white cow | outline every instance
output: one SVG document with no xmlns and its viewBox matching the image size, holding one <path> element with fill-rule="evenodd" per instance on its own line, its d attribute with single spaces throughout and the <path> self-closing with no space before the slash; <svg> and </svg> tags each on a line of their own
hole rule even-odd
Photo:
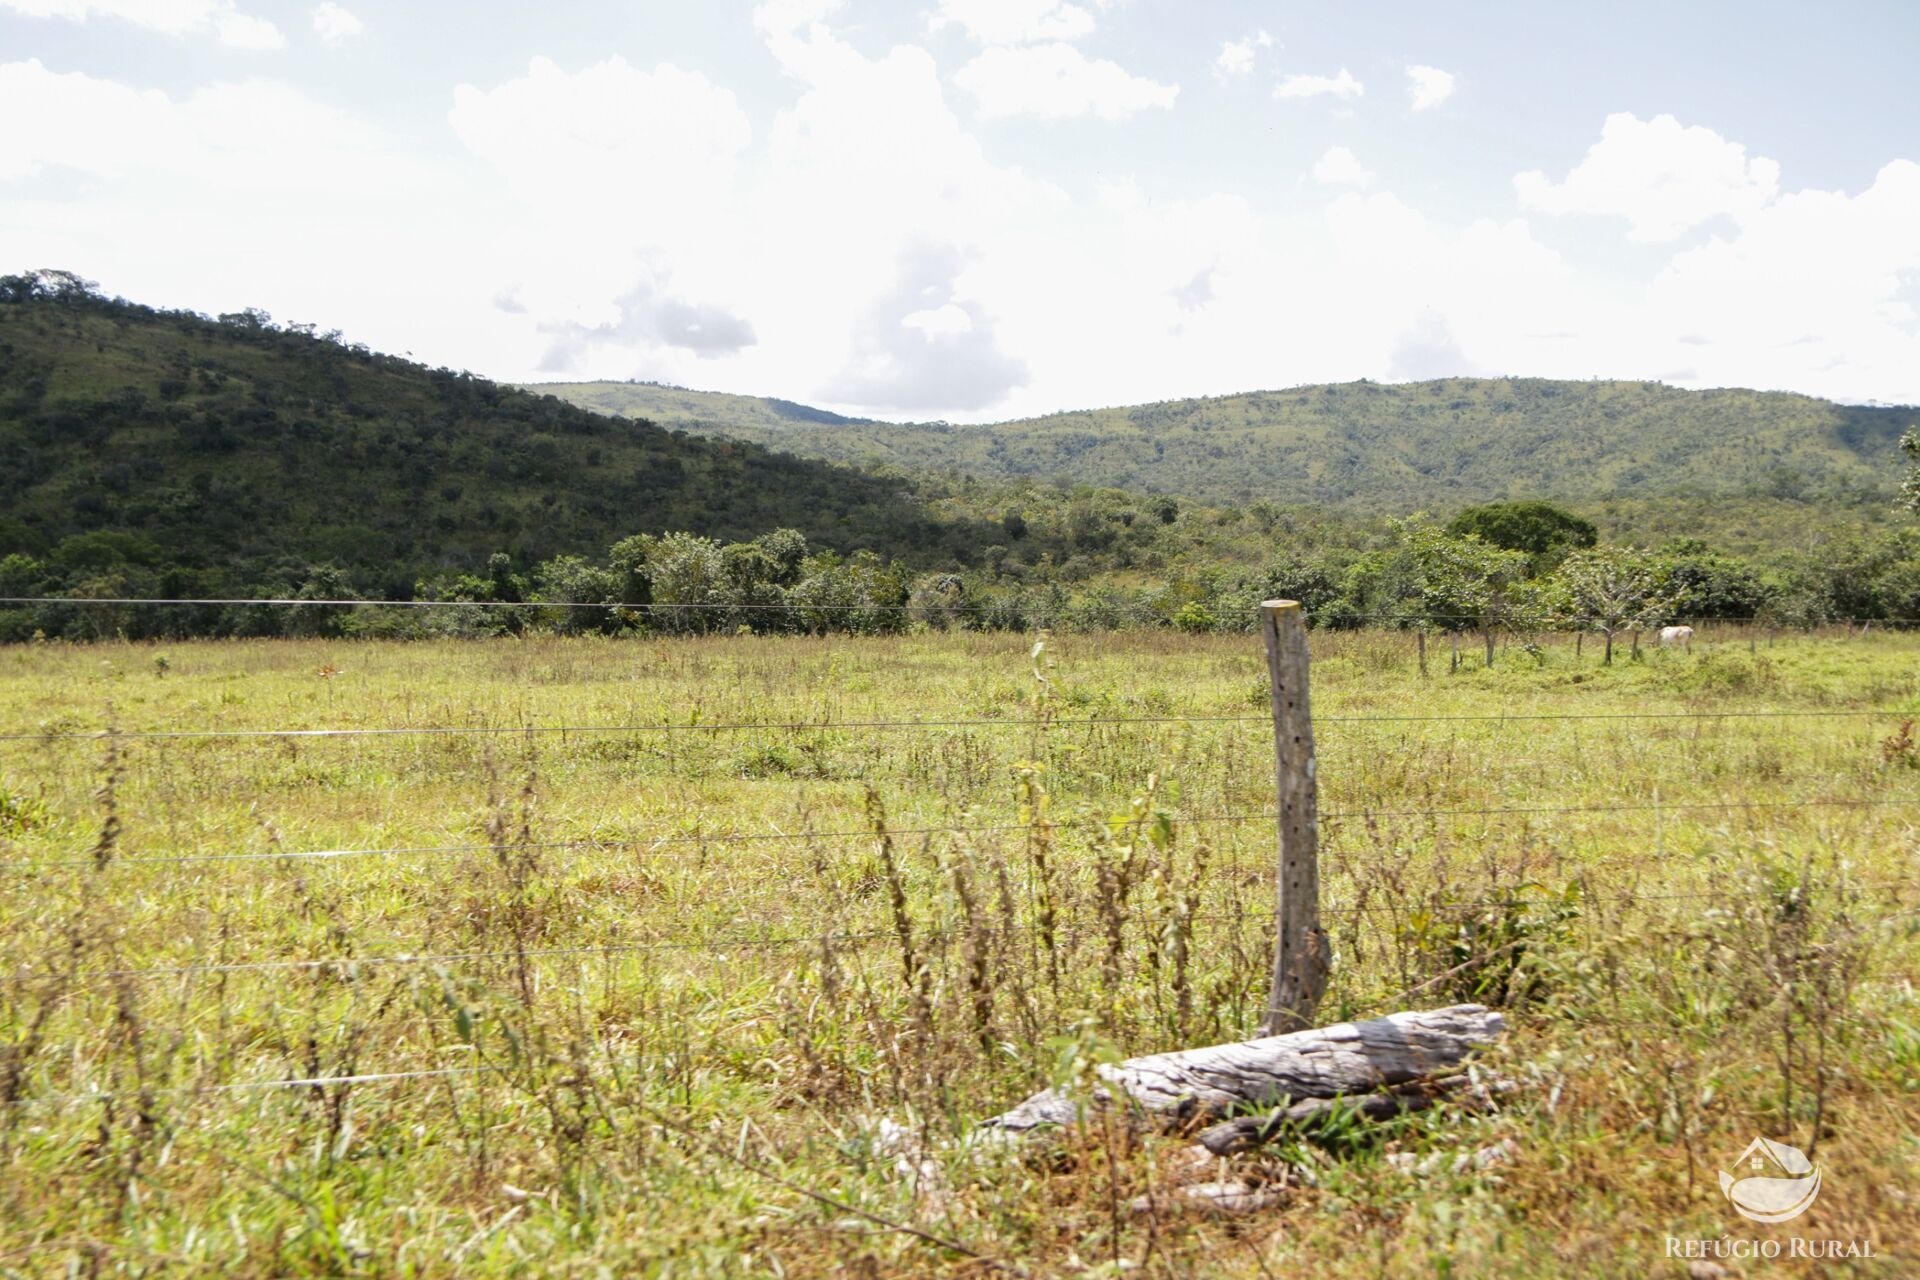
<svg viewBox="0 0 1920 1280">
<path fill-rule="evenodd" d="M 1694 635 L 1694 628 L 1685 625 L 1663 627 L 1659 634 L 1659 645 L 1663 648 L 1678 646 L 1689 652 Z"/>
</svg>

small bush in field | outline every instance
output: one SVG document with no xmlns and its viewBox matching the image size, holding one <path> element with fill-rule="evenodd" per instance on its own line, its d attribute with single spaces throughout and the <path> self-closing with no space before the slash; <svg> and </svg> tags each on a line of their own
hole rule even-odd
<svg viewBox="0 0 1920 1280">
<path fill-rule="evenodd" d="M 1173 617 L 1173 624 L 1177 629 L 1190 634 L 1196 634 L 1214 631 L 1218 628 L 1218 622 L 1211 610 L 1197 600 L 1183 606 Z"/>
</svg>

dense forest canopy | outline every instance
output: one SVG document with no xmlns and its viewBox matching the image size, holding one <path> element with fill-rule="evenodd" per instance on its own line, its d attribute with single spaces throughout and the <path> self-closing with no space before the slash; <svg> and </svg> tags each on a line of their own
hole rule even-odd
<svg viewBox="0 0 1920 1280">
<path fill-rule="evenodd" d="M 1844 505 L 1886 502 L 1899 482 L 1893 466 L 1901 433 L 1920 418 L 1920 409 L 1843 405 L 1794 394 L 1741 390 L 1687 391 L 1647 382 L 1459 378 L 1408 384 L 1348 383 L 1065 413 L 988 425 L 817 422 L 780 402 L 633 383 L 553 383 L 538 388 L 601 411 L 643 414 L 705 434 L 757 441 L 813 457 L 957 472 L 985 479 L 1072 477 L 1083 483 L 1175 493 L 1215 505 L 1268 500 L 1411 512 L 1507 498 L 1547 497 L 1583 504 L 1610 497 L 1701 495 L 1778 498 Z"/>
</svg>

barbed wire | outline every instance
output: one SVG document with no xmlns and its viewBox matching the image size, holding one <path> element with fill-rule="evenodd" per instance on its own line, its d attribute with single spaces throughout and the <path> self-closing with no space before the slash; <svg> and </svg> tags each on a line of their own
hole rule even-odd
<svg viewBox="0 0 1920 1280">
<path fill-rule="evenodd" d="M 738 935 L 697 940 L 660 940 L 595 946 L 454 952 L 408 952 L 362 956 L 294 957 L 270 960 L 193 962 L 174 965 L 41 973 L 0 973 L 0 982 L 12 984 L 266 972 L 331 970 L 350 973 L 358 969 L 582 957 L 609 958 L 657 953 L 692 952 L 725 955 L 732 952 L 810 947 L 857 947 L 896 940 L 897 934 L 881 928 L 846 934 L 829 928 L 777 935 Z M 1537 895 L 1447 899 L 1420 902 L 1325 905 L 1318 908 L 1321 918 L 1387 916 L 1488 908 L 1506 909 L 1556 907 L 1563 899 L 1545 891 Z M 1573 893 L 1563 901 L 1582 907 L 1684 902 L 1729 905 L 1746 900 L 1726 892 L 1699 890 L 1657 893 Z M 1184 918 L 1194 923 L 1272 922 L 1275 914 L 1270 909 L 1235 912 L 1195 912 Z M 1897 893 L 1917 887 L 1908 881 L 1849 882 L 1847 888 L 1864 893 Z M 941 928 L 915 933 L 923 943 L 948 943 L 964 936 L 963 929 Z M 1039 924 L 994 925 L 983 927 L 982 933 L 1000 936 L 1041 932 Z M 1055 929 L 1056 937 L 1105 936 L 1105 926 L 1073 926 Z M 1920 907 L 1891 912 L 1878 923 L 1905 918 Z"/>
<path fill-rule="evenodd" d="M 979 601 L 837 604 L 801 602 L 671 602 L 543 600 L 519 601 L 440 599 L 385 600 L 356 598 L 242 597 L 74 597 L 0 596 L 0 606 L 219 607 L 297 607 L 418 609 L 437 608 L 598 610 L 619 613 L 697 613 L 715 615 L 746 612 L 783 612 L 795 614 L 924 614 L 930 617 L 1024 613 L 1046 618 L 1068 617 L 1074 614 L 1141 617 L 1170 623 L 1174 615 L 1168 609 L 1139 602 L 1070 602 Z M 1490 628 L 1503 634 L 1536 630 L 1543 634 L 1579 630 L 1601 634 L 1603 629 L 1592 626 L 1515 628 L 1497 613 L 1443 613 L 1411 610 L 1394 612 L 1332 612 L 1331 620 L 1383 622 L 1402 628 L 1445 622 L 1470 623 L 1459 634 Z M 1697 625 L 1750 625 L 1792 630 L 1877 623 L 1916 624 L 1920 617 L 1893 616 L 1797 620 L 1760 615 L 1702 618 Z M 1615 635 L 1657 633 L 1659 626 L 1615 629 Z"/>
<path fill-rule="evenodd" d="M 1271 713 L 1200 713 L 1155 715 L 1042 718 L 979 717 L 912 720 L 651 722 L 613 725 L 429 726 L 235 729 L 40 731 L 0 732 L 0 741 L 61 742 L 72 741 L 345 739 L 420 736 L 504 736 L 748 732 L 906 731 L 957 728 L 1074 729 L 1132 725 L 1270 723 Z M 1780 708 L 1738 711 L 1501 712 L 1409 715 L 1315 715 L 1314 724 L 1482 723 L 1567 721 L 1726 720 L 1793 718 L 1855 718 L 1892 719 L 1920 716 L 1918 708 Z"/>
<path fill-rule="evenodd" d="M 133 855 L 110 858 L 103 865 L 95 856 L 0 864 L 0 870 L 27 873 L 48 869 L 89 868 L 103 871 L 126 866 L 228 862 L 325 861 L 345 859 L 526 851 L 648 849 L 664 845 L 756 843 L 876 838 L 873 828 L 825 831 L 676 833 L 611 839 L 591 837 L 541 841 L 292 850 L 270 850 L 222 853 Z M 1321 823 L 1390 818 L 1476 817 L 1834 808 L 1902 807 L 1920 805 L 1920 796 L 1859 798 L 1812 797 L 1777 800 L 1663 801 L 1594 805 L 1373 808 L 1330 810 L 1317 815 Z M 1001 834 L 1034 830 L 1032 822 L 976 825 L 950 824 L 888 828 L 889 836 L 974 835 Z M 1277 820 L 1276 810 L 1190 815 L 1167 815 L 1173 824 L 1206 825 Z M 1101 825 L 1130 825 L 1137 820 L 1070 817 L 1048 823 L 1055 828 Z"/>
<path fill-rule="evenodd" d="M 337 1076 L 320 1076 L 193 1085 L 150 1086 L 110 1090 L 84 1090 L 53 1094 L 27 1094 L 8 1100 L 15 1106 L 37 1103 L 67 1104 L 127 1098 L 192 1095 L 389 1083 L 433 1078 L 503 1073 L 507 1068 L 491 1065 L 471 1066 L 367 1073 Z"/>
<path fill-rule="evenodd" d="M 68 975 L 0 973 L 0 982 L 19 983 L 54 980 L 82 980 L 159 977 L 270 971 L 332 970 L 460 963 L 478 961 L 594 956 L 605 957 L 679 951 L 717 953 L 831 943 L 836 946 L 864 944 L 892 938 L 890 933 L 876 931 L 854 934 L 812 933 L 782 936 L 744 936 L 696 941 L 670 940 L 582 947 L 431 953 L 399 953 L 386 955 L 292 958 L 275 960 L 200 962 L 175 965 L 82 971 Z"/>
<path fill-rule="evenodd" d="M 65 1105 L 122 1098 L 195 1096 L 235 1093 L 399 1083 L 430 1079 L 509 1075 L 510 1069 L 502 1065 L 478 1064 L 465 1066 L 370 1072 L 328 1076 L 324 1075 L 204 1084 L 146 1086 L 108 1090 L 74 1090 L 49 1094 L 25 1093 L 7 1100 L 7 1105 L 22 1107 L 37 1104 Z M 1595 1026 L 1671 1032 L 1685 1030 L 1670 1019 L 1626 1018 L 1582 1009 L 1573 1014 L 1583 1029 Z M 1896 972 L 1873 975 L 1875 981 L 1913 984 L 1920 981 L 1920 973 Z M 1347 1022 L 1363 1022 L 1371 1019 L 1353 1018 Z M 1389 1008 L 1398 1000 L 1385 1002 Z"/>
</svg>

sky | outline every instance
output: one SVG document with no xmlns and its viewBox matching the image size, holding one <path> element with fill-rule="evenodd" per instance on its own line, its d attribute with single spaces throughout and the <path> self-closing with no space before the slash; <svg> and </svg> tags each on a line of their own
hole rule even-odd
<svg viewBox="0 0 1920 1280">
<path fill-rule="evenodd" d="M 1331 381 L 1477 375 L 1650 379 L 1685 387 L 1754 386 L 1859 402 L 1920 403 L 1920 108 L 1911 96 L 1920 7 L 1910 3 L 1496 3 L 1491 0 L 1256 3 L 1227 0 L 552 0 L 539 6 L 498 0 L 0 0 L 0 271 L 65 268 L 138 302 L 215 313 L 251 306 L 385 350 L 503 380 L 637 379 L 799 400 L 866 417 L 968 421 Z"/>
</svg>

